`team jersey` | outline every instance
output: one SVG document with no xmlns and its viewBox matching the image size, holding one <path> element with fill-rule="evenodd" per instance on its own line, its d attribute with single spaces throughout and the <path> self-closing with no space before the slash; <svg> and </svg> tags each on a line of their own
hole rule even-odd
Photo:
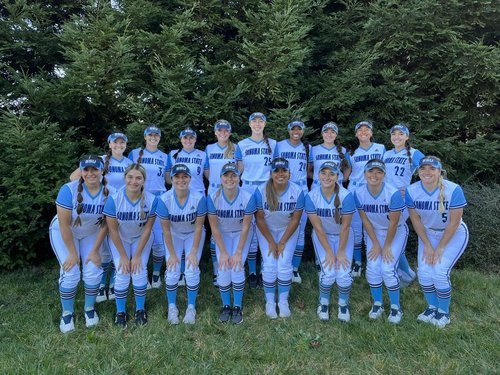
<svg viewBox="0 0 500 375">
<path fill-rule="evenodd" d="M 339 235 L 341 230 L 341 223 L 337 224 L 335 221 L 335 210 L 334 203 L 336 194 L 333 194 L 329 200 L 325 197 L 320 186 L 319 186 L 312 189 L 307 195 L 305 199 L 305 205 L 306 213 L 311 214 L 316 214 L 321 221 L 325 233 L 331 235 Z M 339 185 L 339 191 L 338 193 L 340 202 L 339 209 L 341 215 L 348 215 L 353 214 L 356 210 L 355 203 L 352 194 L 346 189 Z"/>
<path fill-rule="evenodd" d="M 374 196 L 371 193 L 368 189 L 368 185 L 363 185 L 357 189 L 354 194 L 354 199 L 358 210 L 362 210 L 367 216 L 370 222 L 375 230 L 388 230 L 390 222 L 389 216 L 390 212 L 399 211 L 403 211 L 406 206 L 403 200 L 401 192 L 395 187 L 383 182 L 381 190 L 378 195 Z M 404 223 L 407 218 L 401 213 L 398 223 L 398 226 Z"/>
<path fill-rule="evenodd" d="M 307 192 L 307 163 L 308 165 L 306 149 L 302 142 L 294 146 L 288 139 L 277 143 L 275 150 L 274 157 L 280 157 L 288 159 L 291 176 L 289 180 L 303 187 Z M 308 144 L 309 155 L 311 151 L 311 147 Z"/>
<path fill-rule="evenodd" d="M 125 186 L 125 179 L 124 175 L 125 171 L 129 165 L 134 162 L 130 159 L 123 156 L 121 160 L 116 159 L 112 155 L 109 160 L 108 171 L 105 176 L 108 184 L 107 186 L 112 186 L 117 190 Z M 105 155 L 101 157 L 105 161 L 108 156 Z"/>
<path fill-rule="evenodd" d="M 276 230 L 286 229 L 294 212 L 303 210 L 304 206 L 304 195 L 301 187 L 293 182 L 289 182 L 284 192 L 280 194 L 279 198 L 278 209 L 275 211 L 270 211 L 266 197 L 266 184 L 261 185 L 256 189 L 254 194 L 255 198 L 256 206 L 258 210 L 263 210 L 266 223 L 269 228 Z"/>
<path fill-rule="evenodd" d="M 268 145 L 264 140 L 257 142 L 249 137 L 239 142 L 236 147 L 235 156 L 236 161 L 242 161 L 244 169 L 242 176 L 242 180 L 248 182 L 265 182 L 270 178 L 271 165 L 276 146 L 276 141 L 268 138 L 269 145 L 271 148 L 271 152 L 269 152 Z"/>
<path fill-rule="evenodd" d="M 221 185 L 220 173 L 223 166 L 228 163 L 231 162 L 235 163 L 234 155 L 228 159 L 224 155 L 228 146 L 222 147 L 217 143 L 207 145 L 206 152 L 206 157 L 208 165 L 209 171 L 209 191 L 216 189 Z"/>
<path fill-rule="evenodd" d="M 319 145 L 312 147 L 309 157 L 309 163 L 313 163 L 313 183 L 315 186 L 319 186 L 319 170 L 322 164 L 327 161 L 332 161 L 336 163 L 340 168 L 341 158 L 336 146 L 331 147 L 333 148 L 328 148 L 323 145 Z M 349 165 L 351 164 L 351 161 L 349 153 L 347 153 L 345 148 L 342 146 L 342 152 Z M 343 174 L 340 170 L 338 180 L 341 184 L 343 180 Z"/>
<path fill-rule="evenodd" d="M 144 230 L 144 227 L 149 218 L 156 216 L 156 212 L 158 200 L 154 194 L 144 191 L 144 198 L 142 207 L 142 199 L 133 202 L 127 197 L 125 188 L 124 187 L 108 198 L 104 207 L 104 215 L 116 219 L 118 222 L 120 238 L 124 241 L 129 242 L 141 236 Z M 141 211 L 144 213 L 142 220 L 141 218 Z"/>
<path fill-rule="evenodd" d="M 251 193 L 239 188 L 236 196 L 232 202 L 228 201 L 224 194 L 224 190 L 220 190 L 219 195 L 217 191 L 207 197 L 207 206 L 208 214 L 213 215 L 217 215 L 218 222 L 220 231 L 226 233 L 237 232 L 241 232 L 243 225 L 243 219 L 245 215 L 253 215 L 256 211 L 255 197 Z"/>
<path fill-rule="evenodd" d="M 385 146 L 381 144 L 376 143 L 372 143 L 370 147 L 367 149 L 360 147 L 357 148 L 351 158 L 350 157 L 352 170 L 350 177 L 349 191 L 353 191 L 359 186 L 365 184 L 364 172 L 364 168 L 367 162 L 372 159 L 382 159 L 385 152 Z"/>
<path fill-rule="evenodd" d="M 438 212 L 440 199 L 440 190 L 438 186 L 433 192 L 428 192 L 424 187 L 421 181 L 411 184 L 406 190 L 405 198 L 408 209 L 415 209 L 421 219 L 422 224 L 427 228 L 437 230 L 444 230 L 449 223 L 450 217 L 449 213 L 450 209 L 458 209 L 466 206 L 467 202 L 461 187 L 453 182 L 443 179 L 444 198 L 444 202 L 445 211 L 442 213 Z"/>
<path fill-rule="evenodd" d="M 410 166 L 408 155 L 407 157 L 407 149 L 404 148 L 398 152 L 394 149 L 387 151 L 384 155 L 383 160 L 386 166 L 386 174 L 385 181 L 400 189 L 403 189 L 410 185 L 411 179 L 421 160 L 425 156 L 420 151 L 413 148 L 410 149 L 410 151 L 412 162 Z"/>
<path fill-rule="evenodd" d="M 145 168 L 146 172 L 145 189 L 153 194 L 158 195 L 165 191 L 165 179 L 164 175 L 166 171 L 167 161 L 167 154 L 159 150 L 152 152 L 145 148 L 141 161 L 141 165 Z M 138 148 L 131 151 L 128 157 L 133 161 L 137 162 L 141 148 Z"/>
<path fill-rule="evenodd" d="M 95 195 L 90 194 L 85 183 L 82 184 L 83 188 L 81 193 L 82 197 L 82 211 L 80 215 L 81 225 L 77 226 L 73 225 L 78 216 L 77 211 L 78 201 L 78 190 L 79 180 L 64 184 L 59 191 L 56 201 L 56 205 L 68 210 L 72 211 L 71 229 L 75 238 L 80 239 L 99 232 L 101 222 L 103 218 L 103 210 L 105 202 L 110 199 L 104 196 L 102 184 L 99 190 Z M 116 190 L 112 187 L 108 187 L 109 194 L 113 194 Z M 52 227 L 60 225 L 57 220 Z"/>
<path fill-rule="evenodd" d="M 169 173 L 175 164 L 183 164 L 187 166 L 191 173 L 191 177 L 190 188 L 200 192 L 204 192 L 205 188 L 203 180 L 203 174 L 204 170 L 208 170 L 209 168 L 207 157 L 206 153 L 198 149 L 194 149 L 190 152 L 183 150 L 174 150 L 170 152 L 168 158 L 167 170 Z"/>
<path fill-rule="evenodd" d="M 201 192 L 190 190 L 185 202 L 182 206 L 178 200 L 174 189 L 171 189 L 160 196 L 157 212 L 161 219 L 168 220 L 170 221 L 170 227 L 172 232 L 183 234 L 193 233 L 195 230 L 195 224 L 197 217 L 206 215 L 206 198 Z"/>
</svg>

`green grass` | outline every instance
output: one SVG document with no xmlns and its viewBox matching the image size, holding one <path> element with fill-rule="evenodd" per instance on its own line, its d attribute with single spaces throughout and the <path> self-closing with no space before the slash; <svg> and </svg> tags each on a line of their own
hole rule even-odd
<svg viewBox="0 0 500 375">
<path fill-rule="evenodd" d="M 136 327 L 132 324 L 124 331 L 113 326 L 114 304 L 108 301 L 98 305 L 101 321 L 96 329 L 86 329 L 82 312 L 83 291 L 78 291 L 76 332 L 64 335 L 59 332 L 60 305 L 57 289 L 58 265 L 51 263 L 22 272 L 0 274 L 0 374 L 48 373 L 53 374 L 157 374 L 171 372 L 186 374 L 328 374 L 359 373 L 382 374 L 388 373 L 409 374 L 483 374 L 498 373 L 500 360 L 499 308 L 500 304 L 499 276 L 495 274 L 486 275 L 470 270 L 455 270 L 452 274 L 454 289 L 452 305 L 452 324 L 443 330 L 416 322 L 416 317 L 426 306 L 416 283 L 402 291 L 403 321 L 399 326 L 390 326 L 385 319 L 375 322 L 369 321 L 370 295 L 365 279 L 356 279 L 351 298 L 351 323 L 343 324 L 336 320 L 336 306 L 331 307 L 333 318 L 329 323 L 320 322 L 316 315 L 318 289 L 315 271 L 309 262 L 304 264 L 302 286 L 293 285 L 291 297 L 292 318 L 270 321 L 264 314 L 263 290 L 245 290 L 244 324 L 239 326 L 223 325 L 216 321 L 221 299 L 212 284 L 208 263 L 203 265 L 202 274 L 203 280 L 198 302 L 197 324 L 193 326 L 170 326 L 166 320 L 166 304 L 163 290 L 148 291 L 147 300 L 149 323 L 146 327 Z M 185 306 L 185 289 L 181 288 L 179 304 L 182 318 Z M 320 346 L 312 349 L 309 342 L 318 338 Z M 129 296 L 129 312 L 133 311 L 133 298 Z"/>
</svg>

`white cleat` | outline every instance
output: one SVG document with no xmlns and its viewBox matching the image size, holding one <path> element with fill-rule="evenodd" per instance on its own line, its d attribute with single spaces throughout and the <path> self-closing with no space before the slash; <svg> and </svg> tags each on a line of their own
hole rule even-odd
<svg viewBox="0 0 500 375">
<path fill-rule="evenodd" d="M 290 317 L 291 316 L 291 312 L 290 310 L 288 301 L 278 302 L 279 310 L 279 317 L 284 318 Z"/>
<path fill-rule="evenodd" d="M 368 315 L 370 319 L 376 320 L 377 319 L 383 315 L 384 309 L 381 305 L 377 304 L 374 304 L 371 309 Z"/>
<path fill-rule="evenodd" d="M 174 305 L 169 305 L 167 319 L 170 324 L 175 325 L 176 325 L 180 323 L 179 316 L 179 312 L 176 306 Z"/>
<path fill-rule="evenodd" d="M 69 315 L 62 316 L 60 322 L 60 331 L 63 333 L 67 333 L 71 332 L 75 330 L 74 321 L 74 314 L 67 314 Z"/>
<path fill-rule="evenodd" d="M 266 316 L 270 318 L 271 319 L 276 319 L 278 316 L 276 310 L 276 303 L 274 302 L 267 302 L 266 305 Z"/>
<path fill-rule="evenodd" d="M 393 305 L 391 305 L 391 311 L 388 317 L 388 322 L 394 324 L 399 324 L 402 318 L 403 314 L 402 310 L 397 306 Z"/>
<path fill-rule="evenodd" d="M 339 320 L 346 323 L 350 321 L 350 309 L 348 305 L 339 306 L 338 309 L 338 320 Z"/>
<path fill-rule="evenodd" d="M 196 311 L 193 305 L 188 305 L 183 321 L 184 324 L 195 324 L 196 318 Z"/>
<path fill-rule="evenodd" d="M 425 323 L 432 323 L 432 321 L 434 318 L 437 312 L 437 308 L 430 306 L 428 307 L 427 307 L 425 311 L 418 315 L 417 320 Z"/>
<path fill-rule="evenodd" d="M 329 309 L 328 305 L 322 305 L 320 304 L 317 309 L 317 314 L 320 320 L 323 321 L 329 321 Z"/>
<path fill-rule="evenodd" d="M 99 317 L 94 308 L 93 310 L 85 311 L 85 317 L 86 327 L 88 328 L 96 326 L 99 322 Z"/>
</svg>

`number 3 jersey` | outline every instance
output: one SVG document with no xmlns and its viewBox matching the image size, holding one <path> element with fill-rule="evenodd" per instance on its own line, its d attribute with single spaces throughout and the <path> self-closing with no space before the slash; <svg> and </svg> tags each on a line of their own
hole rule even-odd
<svg viewBox="0 0 500 375">
<path fill-rule="evenodd" d="M 166 170 L 167 162 L 167 154 L 159 150 L 152 152 L 148 151 L 145 147 L 140 165 L 145 168 L 146 172 L 145 189 L 153 194 L 158 195 L 166 190 L 165 183 L 165 179 L 164 175 Z M 137 162 L 141 148 L 138 148 L 131 151 L 128 157 L 133 161 Z"/>
<path fill-rule="evenodd" d="M 181 234 L 193 233 L 195 230 L 195 224 L 197 217 L 206 215 L 207 210 L 206 205 L 206 198 L 201 192 L 190 190 L 184 204 L 180 204 L 173 188 L 168 191 L 159 197 L 159 202 L 157 212 L 161 219 L 169 220 L 171 231 Z"/>
<path fill-rule="evenodd" d="M 139 199 L 133 202 L 127 197 L 125 188 L 124 187 L 108 198 L 104 207 L 104 215 L 116 219 L 118 222 L 120 238 L 124 241 L 129 242 L 141 236 L 145 225 L 149 218 L 156 216 L 157 198 L 151 193 L 144 191 L 144 199 Z M 144 213 L 141 219 L 141 212 Z"/>
<path fill-rule="evenodd" d="M 265 182 L 270 178 L 271 165 L 276 146 L 276 141 L 268 138 L 269 145 L 271 149 L 270 153 L 268 145 L 264 140 L 258 142 L 250 138 L 246 138 L 238 143 L 236 148 L 235 157 L 236 161 L 242 161 L 244 169 L 242 176 L 242 180 L 246 182 Z"/>
<path fill-rule="evenodd" d="M 458 209 L 466 206 L 467 204 L 462 188 L 458 185 L 443 178 L 444 200 L 444 204 L 445 212 L 439 213 L 440 191 L 439 185 L 433 192 L 428 192 L 424 187 L 421 181 L 412 184 L 407 188 L 405 196 L 406 204 L 409 209 L 415 209 L 421 219 L 422 224 L 427 228 L 437 230 L 444 230 L 448 224 L 450 217 L 449 213 L 450 209 Z"/>
</svg>

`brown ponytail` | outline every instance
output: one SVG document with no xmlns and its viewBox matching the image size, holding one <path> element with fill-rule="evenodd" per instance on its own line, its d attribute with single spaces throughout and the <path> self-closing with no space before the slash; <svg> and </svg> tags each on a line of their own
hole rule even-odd
<svg viewBox="0 0 500 375">
<path fill-rule="evenodd" d="M 264 128 L 263 135 L 263 139 L 266 144 L 267 144 L 268 150 L 268 154 L 271 155 L 272 155 L 272 148 L 271 148 L 268 136 Z"/>
<path fill-rule="evenodd" d="M 74 226 L 81 226 L 81 221 L 80 214 L 82 213 L 83 209 L 83 203 L 82 205 L 83 199 L 83 194 L 82 196 L 83 186 L 84 181 L 83 177 L 80 177 L 78 186 L 77 191 L 78 192 L 77 199 L 77 207 L 76 211 L 77 213 L 77 217 L 73 225 Z"/>
<path fill-rule="evenodd" d="M 278 195 L 275 190 L 272 178 L 271 178 L 267 181 L 266 185 L 266 189 L 265 190 L 267 203 L 270 211 L 275 211 L 278 209 L 279 201 Z"/>
<path fill-rule="evenodd" d="M 334 143 L 336 147 L 336 149 L 340 157 L 340 163 L 339 167 L 343 174 L 344 172 L 344 170 L 349 167 L 349 165 L 342 147 L 339 140 L 337 139 L 335 139 Z"/>
</svg>

